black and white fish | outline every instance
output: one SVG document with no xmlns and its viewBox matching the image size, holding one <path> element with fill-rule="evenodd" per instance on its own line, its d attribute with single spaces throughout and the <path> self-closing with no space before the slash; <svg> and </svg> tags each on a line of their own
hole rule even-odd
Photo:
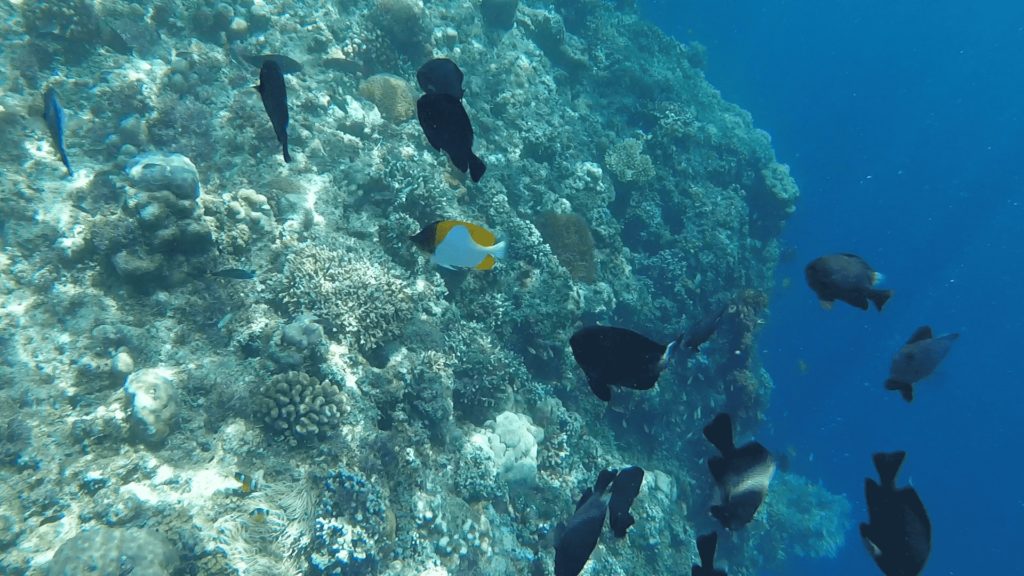
<svg viewBox="0 0 1024 576">
<path fill-rule="evenodd" d="M 721 452 L 721 456 L 709 459 L 708 466 L 720 493 L 721 503 L 711 507 L 711 513 L 726 529 L 735 530 L 741 528 L 750 522 L 764 500 L 776 468 L 772 455 L 764 446 L 757 442 L 751 441 L 737 448 L 734 443 L 731 417 L 725 413 L 717 415 L 712 422 L 703 429 L 704 436 Z"/>
<path fill-rule="evenodd" d="M 259 93 L 266 112 L 273 126 L 277 139 L 282 146 L 284 162 L 292 161 L 288 148 L 288 138 L 287 131 L 289 120 L 288 106 L 286 85 L 280 64 L 275 59 L 267 59 L 262 62 L 260 73 L 260 84 L 255 87 Z"/>
<path fill-rule="evenodd" d="M 44 92 L 43 99 L 44 106 L 43 117 L 53 140 L 54 145 L 58 152 L 62 162 L 65 166 L 70 177 L 74 175 L 66 150 L 64 135 L 66 123 L 65 113 L 59 102 L 55 89 L 51 87 Z"/>
<path fill-rule="evenodd" d="M 727 576 L 725 571 L 714 568 L 714 561 L 717 545 L 718 535 L 716 531 L 697 537 L 697 547 L 701 565 L 692 565 L 691 572 L 691 576 Z"/>
<path fill-rule="evenodd" d="M 869 478 L 865 479 L 865 492 L 869 518 L 868 523 L 861 523 L 859 529 L 864 545 L 885 576 L 916 576 L 920 574 L 930 554 L 931 540 L 931 525 L 925 507 L 913 487 L 897 488 L 895 484 L 897 474 L 905 457 L 904 451 L 889 453 L 879 453 L 872 456 L 881 482 Z"/>
<path fill-rule="evenodd" d="M 446 152 L 454 166 L 464 173 L 468 171 L 472 180 L 477 183 L 486 172 L 486 165 L 473 151 L 474 133 L 469 117 L 459 98 L 446 93 L 426 93 L 417 100 L 417 114 L 420 125 L 431 146 L 437 150 Z"/>
<path fill-rule="evenodd" d="M 583 569 L 596 546 L 603 527 L 609 499 L 608 487 L 616 478 L 616 470 L 602 470 L 593 489 L 587 488 L 577 503 L 575 512 L 566 525 L 560 529 L 555 546 L 555 576 L 577 576 Z"/>
<path fill-rule="evenodd" d="M 635 519 L 629 511 L 641 488 L 645 473 L 641 467 L 632 466 L 619 470 L 612 486 L 611 498 L 609 504 L 609 523 L 615 536 L 619 538 L 625 537 L 627 530 L 635 523 Z"/>
<path fill-rule="evenodd" d="M 830 308 L 834 301 L 840 300 L 865 311 L 869 308 L 870 300 L 880 312 L 892 295 L 892 291 L 879 289 L 874 286 L 884 279 L 883 275 L 877 272 L 862 258 L 854 254 L 843 253 L 821 256 L 808 264 L 805 269 L 805 274 L 808 285 L 816 294 L 823 307 Z"/>
<path fill-rule="evenodd" d="M 909 403 L 913 400 L 913 384 L 931 375 L 946 356 L 959 335 L 955 332 L 934 338 L 931 328 L 926 325 L 918 328 L 907 342 L 895 355 L 891 364 L 889 377 L 885 383 L 885 388 L 889 390 L 898 390 L 903 398 Z"/>
</svg>

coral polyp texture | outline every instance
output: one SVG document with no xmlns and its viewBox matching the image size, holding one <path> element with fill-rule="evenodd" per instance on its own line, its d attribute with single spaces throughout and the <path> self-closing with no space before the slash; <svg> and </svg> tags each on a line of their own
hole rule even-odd
<svg viewBox="0 0 1024 576">
<path fill-rule="evenodd" d="M 703 76 L 703 48 L 672 41 L 620 2 L 558 0 L 554 2 L 377 0 L 268 2 L 111 0 L 96 2 L 19 2 L 0 5 L 1 92 L 0 213 L 0 574 L 378 574 L 394 576 L 551 573 L 551 535 L 601 469 L 639 463 L 649 472 L 635 503 L 628 544 L 603 537 L 589 574 L 671 573 L 691 563 L 694 535 L 710 530 L 713 493 L 700 431 L 716 412 L 731 411 L 738 435 L 752 434 L 763 417 L 774 385 L 757 354 L 783 225 L 796 206 L 799 189 L 747 112 L 725 101 Z M 612 410 L 594 398 L 572 359 L 568 337 L 584 324 L 629 325 L 662 342 L 723 304 L 731 308 L 699 358 L 672 361 L 653 390 L 621 394 Z M 780 473 L 761 511 L 746 529 L 752 545 L 722 547 L 718 554 L 732 576 L 750 576 L 791 556 L 831 556 L 843 542 L 846 500 L 794 475 Z M 465 74 L 463 105 L 474 130 L 473 150 L 488 165 L 485 177 L 474 184 L 429 144 L 414 116 L 418 67 L 432 57 L 452 58 Z M 492 270 L 442 271 L 408 237 L 441 218 L 464 220 L 493 231 L 508 251 Z M 251 59 L 269 53 L 302 63 L 286 74 L 291 162 L 287 163 L 255 86 L 261 72 Z M 42 91 L 53 87 L 67 115 L 64 140 L 76 174 L 69 178 L 42 120 Z"/>
</svg>

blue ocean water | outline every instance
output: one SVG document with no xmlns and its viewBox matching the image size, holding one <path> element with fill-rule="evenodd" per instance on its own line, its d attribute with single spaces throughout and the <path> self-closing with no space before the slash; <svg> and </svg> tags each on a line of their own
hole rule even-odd
<svg viewBox="0 0 1024 576">
<path fill-rule="evenodd" d="M 1020 287 L 1024 284 L 1024 162 L 1024 4 L 999 0 L 981 4 L 950 1 L 776 2 L 646 1 L 641 9 L 675 37 L 707 45 L 709 79 L 727 98 L 752 111 L 756 124 L 770 133 L 780 161 L 789 163 L 804 195 L 784 237 L 796 256 L 781 266 L 769 324 L 761 339 L 764 359 L 777 384 L 765 442 L 780 450 L 793 450 L 793 469 L 851 497 L 856 522 L 866 519 L 863 478 L 874 475 L 871 453 L 899 449 L 909 452 L 900 477 L 915 487 L 931 514 L 934 547 L 924 574 L 961 575 L 1020 573 L 1018 548 L 1024 541 L 1024 495 L 1019 488 L 1024 442 L 1021 335 Z M 858 252 L 883 273 L 895 295 L 881 314 L 837 304 L 829 313 L 821 309 L 803 280 L 803 266 L 817 255 L 841 251 Z M 937 333 L 958 332 L 962 335 L 938 373 L 920 386 L 910 406 L 882 388 L 892 354 L 919 325 L 930 324 Z M 837 559 L 792 565 L 786 574 L 878 574 L 851 523 L 847 544 Z"/>
</svg>

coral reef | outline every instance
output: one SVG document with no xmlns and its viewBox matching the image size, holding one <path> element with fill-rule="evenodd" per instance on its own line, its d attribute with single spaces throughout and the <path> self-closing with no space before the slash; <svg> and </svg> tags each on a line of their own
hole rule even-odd
<svg viewBox="0 0 1024 576">
<path fill-rule="evenodd" d="M 283 437 L 293 446 L 307 443 L 330 434 L 337 426 L 344 407 L 343 401 L 337 386 L 327 381 L 321 382 L 303 372 L 288 372 L 270 378 L 257 392 L 253 407 L 254 413 L 275 435 Z"/>
<path fill-rule="evenodd" d="M 694 532 L 705 529 L 712 491 L 700 429 L 714 412 L 730 410 L 740 435 L 753 433 L 769 401 L 773 381 L 758 360 L 757 341 L 779 252 L 778 233 L 796 205 L 799 190 L 748 113 L 723 100 L 702 73 L 703 48 L 670 40 L 621 2 L 562 0 L 550 3 L 381 0 L 264 2 L 77 1 L 0 4 L 8 66 L 0 71 L 2 138 L 0 200 L 0 508 L 0 573 L 90 573 L 76 562 L 85 546 L 105 573 L 147 573 L 146 560 L 121 547 L 133 537 L 150 543 L 160 570 L 202 576 L 320 573 L 402 576 L 551 573 L 550 535 L 600 468 L 636 463 L 648 470 L 628 540 L 603 540 L 589 570 L 596 574 L 669 573 L 692 562 Z M 597 322 L 630 326 L 662 341 L 721 305 L 730 306 L 718 332 L 697 357 L 671 363 L 656 389 L 622 396 L 608 411 L 589 392 L 566 344 L 574 329 Z M 722 546 L 731 574 L 750 575 L 788 555 L 830 556 L 842 542 L 845 500 L 795 476 L 782 474 L 749 530 L 752 546 Z M 488 174 L 478 185 L 455 173 L 411 120 L 416 96 L 408 81 L 429 57 L 452 57 L 465 73 L 465 103 Z M 439 217 L 483 224 L 509 243 L 508 257 L 490 271 L 439 271 L 407 238 Z M 245 56 L 282 53 L 305 65 L 286 79 L 295 162 L 285 165 L 254 85 L 258 73 Z M 38 116 L 41 90 L 57 88 L 69 117 L 67 141 L 77 175 L 66 178 Z M 236 472 L 260 480 L 242 491 Z"/>
</svg>

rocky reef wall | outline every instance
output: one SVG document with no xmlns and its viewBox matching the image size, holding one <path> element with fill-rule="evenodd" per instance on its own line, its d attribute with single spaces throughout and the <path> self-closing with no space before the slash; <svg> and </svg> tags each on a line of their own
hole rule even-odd
<svg viewBox="0 0 1024 576">
<path fill-rule="evenodd" d="M 0 350 L 0 573 L 88 574 L 73 550 L 93 549 L 100 567 L 123 555 L 125 537 L 156 541 L 146 574 L 549 574 L 552 531 L 601 467 L 639 464 L 649 471 L 628 543 L 607 537 L 591 561 L 590 574 L 672 573 L 692 561 L 694 534 L 714 527 L 707 511 L 712 495 L 701 428 L 717 411 L 730 410 L 745 434 L 761 421 L 773 384 L 755 354 L 783 224 L 796 205 L 798 187 L 746 112 L 723 100 L 702 74 L 703 50 L 669 39 L 625 7 L 598 0 L 542 2 L 375 0 L 257 2 L 79 0 L 3 4 L 0 67 L 0 219 Z M 734 312 L 702 356 L 673 364 L 653 391 L 623 395 L 611 409 L 592 397 L 568 350 L 568 335 L 585 323 L 616 323 L 667 341 L 683 326 L 727 302 Z M 720 553 L 739 576 L 792 555 L 832 555 L 843 540 L 846 500 L 786 474 L 749 533 L 727 537 Z M 453 58 L 466 73 L 466 104 L 488 172 L 474 185 L 428 145 L 414 115 L 415 70 L 431 56 Z M 510 256 L 489 272 L 439 272 L 407 239 L 427 223 L 446 217 L 479 222 L 508 242 Z M 292 163 L 285 165 L 255 89 L 258 74 L 245 55 L 285 53 L 304 67 L 288 77 Z M 68 114 L 67 147 L 77 175 L 67 178 L 40 117 L 43 88 L 55 87 Z M 253 279 L 210 274 L 235 269 L 255 272 Z"/>
</svg>

